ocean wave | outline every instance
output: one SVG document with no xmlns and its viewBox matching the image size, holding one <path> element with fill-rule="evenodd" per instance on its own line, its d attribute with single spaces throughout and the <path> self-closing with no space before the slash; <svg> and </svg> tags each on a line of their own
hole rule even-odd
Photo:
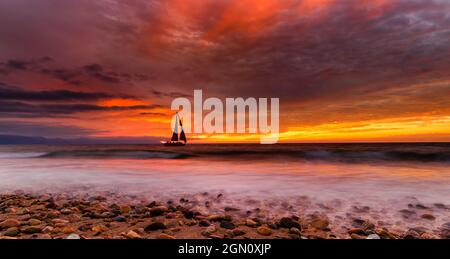
<svg viewBox="0 0 450 259">
<path fill-rule="evenodd" d="M 69 151 L 59 151 L 49 152 L 40 156 L 42 158 L 115 158 L 138 159 L 150 159 L 154 158 L 169 159 L 180 159 L 189 157 L 191 155 L 180 153 L 161 151 L 151 151 L 133 150 L 71 150 Z"/>
<path fill-rule="evenodd" d="M 407 161 L 430 162 L 450 162 L 450 154 L 446 153 L 426 153 L 422 152 L 400 151 L 318 151 L 320 152 L 315 151 L 311 152 L 301 152 L 298 156 L 308 159 L 318 159 L 333 160 L 356 161 L 361 160 L 365 161 L 369 160 L 380 161 L 378 160 L 389 161 Z"/>
<path fill-rule="evenodd" d="M 382 151 L 350 150 L 340 149 L 338 150 L 265 150 L 261 151 L 239 150 L 220 152 L 215 151 L 211 152 L 202 152 L 201 156 L 221 156 L 231 158 L 231 157 L 252 158 L 288 158 L 294 158 L 308 160 L 324 160 L 348 162 L 386 161 L 406 161 L 429 162 L 450 162 L 450 152 L 434 152 L 412 151 L 400 151 L 396 150 L 392 151 Z"/>
<path fill-rule="evenodd" d="M 418 145 L 404 144 L 387 144 L 383 145 L 377 144 L 354 145 L 346 144 L 331 144 L 327 145 L 275 145 L 271 146 L 259 145 L 193 145 L 175 149 L 151 145 L 99 146 L 71 146 L 43 147 L 48 150 L 40 150 L 36 149 L 32 152 L 28 150 L 8 150 L 12 152 L 0 152 L 0 158 L 90 158 L 97 159 L 106 158 L 141 159 L 183 159 L 194 158 L 236 160 L 285 160 L 289 159 L 300 160 L 318 160 L 357 163 L 359 162 L 394 161 L 417 162 L 450 162 L 450 144 L 422 144 Z"/>
<path fill-rule="evenodd" d="M 45 152 L 0 152 L 0 159 L 4 159 L 23 158 L 28 158 L 39 157 L 44 155 L 48 153 Z"/>
</svg>

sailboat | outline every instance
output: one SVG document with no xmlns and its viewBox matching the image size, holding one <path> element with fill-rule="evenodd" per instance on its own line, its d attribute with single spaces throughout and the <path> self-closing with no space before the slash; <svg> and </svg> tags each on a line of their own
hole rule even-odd
<svg viewBox="0 0 450 259">
<path fill-rule="evenodd" d="M 178 113 L 176 113 L 176 116 L 175 125 L 171 140 L 169 141 L 161 141 L 161 143 L 165 146 L 182 146 L 186 145 L 187 140 L 183 128 L 182 122 L 180 118 Z M 178 125 L 180 126 L 181 130 L 181 132 L 179 136 L 178 134 Z"/>
</svg>

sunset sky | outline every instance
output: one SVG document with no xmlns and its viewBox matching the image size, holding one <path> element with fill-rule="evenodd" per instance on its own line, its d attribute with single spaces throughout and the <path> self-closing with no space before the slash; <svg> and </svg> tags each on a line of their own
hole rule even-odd
<svg viewBox="0 0 450 259">
<path fill-rule="evenodd" d="M 1 0 L 0 5 L 0 134 L 59 138 L 98 137 L 137 137 L 150 136 L 156 139 L 170 137 L 171 102 L 174 97 L 192 97 L 194 89 L 202 89 L 205 97 L 280 97 L 280 141 L 285 142 L 412 141 L 450 141 L 450 1 L 446 0 L 129 0 Z M 192 135 L 187 138 L 208 142 L 260 140 L 256 135 L 219 135 Z"/>
</svg>

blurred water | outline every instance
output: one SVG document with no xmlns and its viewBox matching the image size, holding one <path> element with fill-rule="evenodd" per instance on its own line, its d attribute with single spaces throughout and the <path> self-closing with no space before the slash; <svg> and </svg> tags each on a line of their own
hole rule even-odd
<svg viewBox="0 0 450 259">
<path fill-rule="evenodd" d="M 248 145 L 227 148 L 202 145 L 185 149 L 166 149 L 154 146 L 0 146 L 0 192 L 19 190 L 46 192 L 78 192 L 93 193 L 103 191 L 112 191 L 120 193 L 139 195 L 150 198 L 167 199 L 206 192 L 225 195 L 228 204 L 249 209 L 248 200 L 261 200 L 274 207 L 273 213 L 282 213 L 283 209 L 275 211 L 275 207 L 285 202 L 292 204 L 298 210 L 320 211 L 325 207 L 328 214 L 344 216 L 354 206 L 370 206 L 374 213 L 372 217 L 394 222 L 401 218 L 397 211 L 413 203 L 425 204 L 431 208 L 434 203 L 450 204 L 450 168 L 448 162 L 439 160 L 425 161 L 418 159 L 382 159 L 372 154 L 370 159 L 357 156 L 351 160 L 348 154 L 337 159 L 328 157 L 337 150 L 352 150 L 353 154 L 359 153 L 354 146 L 346 149 L 342 146 L 324 146 L 321 151 L 327 155 L 327 160 L 316 157 L 292 156 L 292 152 L 317 152 L 321 150 L 311 150 L 311 146 L 287 146 L 284 150 L 278 146 L 274 153 L 265 146 L 256 145 L 252 150 Z M 450 220 L 449 210 L 429 209 L 438 219 L 434 222 L 426 222 L 422 224 L 439 224 Z M 441 146 L 437 147 L 416 148 L 415 153 L 426 152 L 445 152 Z M 370 152 L 378 154 L 395 151 L 372 147 Z M 235 152 L 235 155 L 220 155 Z M 369 152 L 366 146 L 363 152 Z"/>
</svg>

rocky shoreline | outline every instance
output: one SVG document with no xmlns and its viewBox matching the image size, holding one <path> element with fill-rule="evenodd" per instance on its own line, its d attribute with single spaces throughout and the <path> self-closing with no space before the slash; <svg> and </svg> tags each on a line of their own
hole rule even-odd
<svg viewBox="0 0 450 259">
<path fill-rule="evenodd" d="M 130 201 L 123 201 L 118 197 L 107 195 L 92 196 L 86 195 L 73 196 L 65 194 L 32 194 L 20 192 L 0 195 L 0 239 L 189 239 L 201 239 L 205 238 L 216 239 L 265 239 L 269 238 L 286 239 L 405 239 L 410 238 L 419 239 L 429 239 L 450 238 L 450 222 L 444 224 L 438 234 L 419 228 L 404 229 L 400 231 L 388 229 L 373 222 L 359 218 L 352 219 L 350 224 L 345 227 L 346 231 L 338 231 L 325 216 L 316 216 L 294 215 L 267 220 L 257 217 L 250 212 L 238 213 L 239 209 L 231 207 L 225 207 L 217 213 L 206 214 L 196 210 L 190 203 L 189 199 L 182 198 L 177 201 L 160 202 L 156 201 L 144 201 L 137 199 Z M 220 198 L 221 194 L 214 198 Z"/>
</svg>

